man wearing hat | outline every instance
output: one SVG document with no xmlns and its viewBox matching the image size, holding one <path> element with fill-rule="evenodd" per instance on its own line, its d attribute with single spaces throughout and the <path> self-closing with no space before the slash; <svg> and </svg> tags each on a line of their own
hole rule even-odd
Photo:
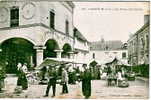
<svg viewBox="0 0 151 100">
<path fill-rule="evenodd" d="M 54 67 L 55 66 L 49 66 L 48 72 L 47 70 L 49 77 L 48 75 L 49 80 L 48 85 L 46 91 L 45 97 L 47 97 L 49 94 L 50 87 L 52 86 L 53 95 L 51 96 L 54 97 L 55 96 L 56 88 L 56 87 L 57 73 Z"/>
</svg>

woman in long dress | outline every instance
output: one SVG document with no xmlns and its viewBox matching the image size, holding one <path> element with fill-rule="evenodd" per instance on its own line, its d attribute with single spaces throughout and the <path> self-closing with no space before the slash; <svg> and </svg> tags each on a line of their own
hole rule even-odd
<svg viewBox="0 0 151 100">
<path fill-rule="evenodd" d="M 123 78 L 122 79 L 122 74 L 120 70 L 117 74 L 117 86 L 119 86 L 119 80 L 120 82 Z"/>
<path fill-rule="evenodd" d="M 91 73 L 89 69 L 85 67 L 87 67 L 87 66 L 85 63 L 83 66 L 85 70 L 84 71 L 82 77 L 82 90 L 83 94 L 87 100 L 91 95 Z"/>
<path fill-rule="evenodd" d="M 22 86 L 22 89 L 25 90 L 28 88 L 28 82 L 26 77 L 26 73 L 27 69 L 26 70 L 26 65 L 21 66 L 19 63 L 18 68 L 19 66 L 18 71 L 18 77 L 17 86 Z"/>
</svg>

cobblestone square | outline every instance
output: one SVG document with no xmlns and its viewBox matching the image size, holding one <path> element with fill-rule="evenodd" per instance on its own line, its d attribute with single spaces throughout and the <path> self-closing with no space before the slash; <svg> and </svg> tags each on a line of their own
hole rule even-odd
<svg viewBox="0 0 151 100">
<path fill-rule="evenodd" d="M 92 88 L 91 99 L 148 99 L 149 91 L 148 81 L 144 81 L 136 79 L 135 81 L 129 81 L 130 86 L 127 88 L 121 88 L 114 86 L 107 86 L 107 81 L 105 80 L 93 80 L 92 83 Z M 52 92 L 52 90 L 50 90 L 49 95 L 49 97 L 42 97 L 45 95 L 46 87 L 48 86 L 44 85 L 29 85 L 28 89 L 23 91 L 21 94 L 17 94 L 13 93 L 14 91 L 15 86 L 11 85 L 12 86 L 6 86 L 4 93 L 0 93 L 0 97 L 3 98 L 51 98 Z M 69 98 L 74 99 L 83 99 L 82 91 L 81 82 L 74 85 L 70 85 L 68 86 L 69 92 L 68 94 L 64 94 L 64 95 L 61 94 L 62 88 L 62 86 L 58 84 L 57 83 L 56 92 L 56 96 L 53 98 L 60 99 L 65 99 Z"/>
</svg>

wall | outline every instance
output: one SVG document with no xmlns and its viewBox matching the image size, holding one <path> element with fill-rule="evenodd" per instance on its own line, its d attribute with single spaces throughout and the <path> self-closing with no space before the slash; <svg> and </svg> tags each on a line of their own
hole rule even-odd
<svg viewBox="0 0 151 100">
<path fill-rule="evenodd" d="M 90 51 L 89 56 L 89 61 L 92 61 L 93 59 L 93 54 L 95 54 L 95 58 L 94 59 L 100 63 L 98 64 L 101 64 L 108 61 L 108 58 L 112 58 L 117 57 L 119 59 L 121 59 L 127 61 L 128 55 L 127 50 L 115 50 L 109 51 L 105 50 L 107 51 Z M 124 58 L 122 58 L 122 53 L 125 52 L 126 53 L 126 57 Z"/>
<path fill-rule="evenodd" d="M 129 62 L 130 64 L 134 65 L 149 64 L 149 23 L 147 23 L 143 26 L 142 27 L 142 28 L 137 31 L 128 41 L 128 54 L 129 58 L 128 56 Z M 143 39 L 143 43 L 142 41 Z"/>
<path fill-rule="evenodd" d="M 38 8 L 39 2 L 14 2 L 16 1 L 9 2 L 5 1 L 7 2 L 1 2 L 0 4 L 0 8 L 2 11 L 0 13 L 5 12 L 3 13 L 6 18 L 6 20 L 4 22 L 0 23 L 0 28 L 5 27 L 10 27 L 10 9 L 14 6 L 20 7 L 19 8 L 19 25 L 24 25 L 29 24 L 38 23 L 40 22 L 39 18 L 40 18 L 39 14 L 40 16 Z"/>
<path fill-rule="evenodd" d="M 149 27 L 146 27 L 145 29 L 138 34 L 138 40 L 139 38 L 138 43 L 138 64 L 144 64 L 142 63 L 148 64 L 149 62 L 149 40 L 150 39 L 145 37 L 148 36 L 149 37 Z M 142 42 L 141 38 L 142 40 L 143 38 L 143 44 Z"/>
<path fill-rule="evenodd" d="M 45 44 L 49 39 L 53 39 L 57 41 L 60 48 L 61 50 L 63 46 L 66 43 L 70 44 L 73 50 L 74 41 L 73 43 L 73 9 L 66 3 L 68 2 L 56 2 L 40 1 L 36 2 L 24 1 L 26 2 L 18 1 L 3 1 L 5 2 L 0 2 L 0 17 L 3 17 L 1 18 L 0 19 L 0 44 L 4 42 L 6 40 L 12 38 L 23 38 L 33 43 L 35 47 L 33 48 L 36 49 L 37 49 L 36 55 L 38 64 L 36 65 L 39 65 L 43 60 L 43 51 Z M 10 27 L 10 8 L 12 7 L 15 6 L 19 7 L 19 26 L 14 27 Z M 52 9 L 55 11 L 55 16 L 56 14 L 55 21 L 55 30 L 49 28 L 49 14 Z M 65 32 L 65 20 L 68 19 L 69 23 L 69 35 L 66 35 Z"/>
<path fill-rule="evenodd" d="M 31 41 L 36 45 L 45 45 L 45 43 L 48 39 L 52 39 L 53 38 L 57 40 L 61 48 L 65 43 L 69 43 L 72 47 L 73 48 L 73 24 L 73 15 L 72 17 L 73 9 L 65 2 L 50 2 L 46 1 L 40 2 L 33 2 L 25 1 L 27 2 L 22 2 L 16 1 L 18 2 L 11 1 L 13 2 L 1 2 L 0 4 L 0 8 L 3 9 L 0 13 L 1 14 L 6 16 L 6 17 L 5 21 L 1 22 L 0 25 L 0 43 L 7 39 L 15 37 L 19 37 L 24 38 Z M 14 6 L 18 6 L 19 8 L 19 27 L 16 27 L 10 28 L 10 8 Z M 57 30 L 50 30 L 49 27 L 49 14 L 52 9 L 54 10 L 55 14 L 55 29 Z M 69 30 L 70 36 L 67 36 L 65 33 L 65 22 L 66 18 L 69 22 Z M 43 23 L 44 27 L 40 24 L 41 23 Z M 4 9 L 4 13 L 2 13 L 3 11 Z"/>
<path fill-rule="evenodd" d="M 74 48 L 83 50 L 88 51 L 89 51 L 89 47 L 87 42 L 85 41 L 81 41 L 76 38 L 75 39 L 75 43 Z"/>
<path fill-rule="evenodd" d="M 49 23 L 50 17 L 49 18 L 50 14 L 49 16 L 50 11 L 54 10 L 55 16 L 55 29 L 60 31 L 64 33 L 65 33 L 65 21 L 68 20 L 69 22 L 69 32 L 70 36 L 73 36 L 73 23 L 72 25 L 73 21 L 72 16 L 72 12 L 65 7 L 62 3 L 58 2 L 48 2 L 44 1 L 46 2 L 41 2 L 41 5 L 39 5 L 39 10 L 41 14 L 40 15 L 40 22 L 48 26 L 49 26 L 50 22 Z"/>
</svg>

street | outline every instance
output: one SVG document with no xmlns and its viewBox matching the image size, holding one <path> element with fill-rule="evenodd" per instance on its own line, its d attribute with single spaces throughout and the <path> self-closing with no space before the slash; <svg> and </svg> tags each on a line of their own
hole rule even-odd
<svg viewBox="0 0 151 100">
<path fill-rule="evenodd" d="M 148 82 L 145 82 L 141 80 L 129 81 L 130 86 L 127 88 L 121 88 L 114 86 L 112 86 L 108 87 L 107 84 L 106 80 L 93 80 L 92 83 L 92 90 L 91 97 L 89 98 L 94 99 L 98 98 L 107 99 L 147 99 L 149 94 L 149 89 Z M 7 85 L 9 86 L 5 86 L 5 89 L 3 93 L 0 93 L 0 98 L 51 98 L 52 92 L 50 88 L 49 97 L 42 97 L 45 95 L 46 87 L 48 86 L 44 85 L 29 85 L 28 90 L 24 90 L 21 94 L 15 94 L 14 91 L 15 86 L 11 85 Z M 61 94 L 62 88 L 62 86 L 58 84 L 57 83 L 56 90 L 56 96 L 53 98 L 58 98 L 56 99 L 63 98 L 82 99 L 84 98 L 82 94 L 81 82 L 74 85 L 70 85 L 68 86 L 69 92 L 68 94 Z"/>
</svg>

